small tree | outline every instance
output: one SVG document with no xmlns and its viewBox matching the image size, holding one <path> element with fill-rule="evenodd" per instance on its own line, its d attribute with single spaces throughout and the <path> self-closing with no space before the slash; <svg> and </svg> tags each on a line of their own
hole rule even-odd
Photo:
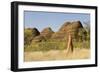
<svg viewBox="0 0 100 73">
<path fill-rule="evenodd" d="M 87 34 L 86 30 L 82 28 L 80 28 L 78 34 L 78 40 L 81 42 L 86 40 Z"/>
</svg>

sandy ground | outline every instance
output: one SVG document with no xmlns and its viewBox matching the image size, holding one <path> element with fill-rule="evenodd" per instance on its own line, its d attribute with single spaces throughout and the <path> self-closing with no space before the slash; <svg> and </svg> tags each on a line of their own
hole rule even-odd
<svg viewBox="0 0 100 73">
<path fill-rule="evenodd" d="M 80 59 L 86 59 L 90 58 L 90 50 L 88 49 L 77 49 L 72 52 L 74 53 L 69 52 L 71 53 L 67 53 L 66 50 L 52 50 L 44 52 L 43 51 L 29 52 L 25 52 L 24 55 L 24 60 L 25 62 L 32 61 L 42 61 L 46 60 L 44 61 L 49 60 L 67 60 Z"/>
</svg>

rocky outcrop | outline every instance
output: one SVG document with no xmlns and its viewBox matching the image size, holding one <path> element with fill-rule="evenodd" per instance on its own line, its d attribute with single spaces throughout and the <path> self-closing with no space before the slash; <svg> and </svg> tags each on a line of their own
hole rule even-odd
<svg viewBox="0 0 100 73">
<path fill-rule="evenodd" d="M 30 44 L 33 38 L 34 38 L 39 35 L 40 35 L 40 32 L 35 28 L 28 28 L 24 29 L 24 44 Z"/>
<path fill-rule="evenodd" d="M 85 36 L 86 34 L 86 32 L 83 26 L 82 27 L 82 23 L 79 21 L 74 21 L 72 22 L 65 22 L 57 32 L 55 32 L 49 27 L 48 27 L 44 29 L 42 29 L 44 30 L 40 32 L 35 28 L 30 29 L 32 28 L 30 28 L 26 29 L 27 33 L 27 34 L 25 32 L 25 35 L 28 35 L 29 36 L 30 33 L 30 37 L 31 38 L 27 37 L 30 39 L 32 38 L 33 43 L 34 41 L 37 42 L 45 41 L 49 39 L 62 40 L 66 39 L 70 33 L 74 39 L 80 38 L 78 37 L 81 36 Z"/>
<path fill-rule="evenodd" d="M 71 34 L 73 38 L 77 38 L 79 31 L 79 29 L 84 29 L 80 21 L 74 21 L 72 22 L 65 22 L 61 27 L 58 32 L 54 33 L 52 36 L 53 39 L 62 39 L 66 38 L 69 34 Z"/>
<path fill-rule="evenodd" d="M 44 38 L 45 37 L 40 35 L 38 36 L 34 38 L 33 38 L 32 42 L 39 42 L 46 41 L 46 39 Z"/>
<path fill-rule="evenodd" d="M 49 27 L 45 28 L 40 34 L 42 36 L 46 39 L 52 38 L 51 37 L 53 33 L 54 33 L 52 29 Z"/>
<path fill-rule="evenodd" d="M 39 35 L 40 35 L 40 33 L 37 28 L 33 28 L 32 31 L 33 37 L 35 37 Z"/>
</svg>

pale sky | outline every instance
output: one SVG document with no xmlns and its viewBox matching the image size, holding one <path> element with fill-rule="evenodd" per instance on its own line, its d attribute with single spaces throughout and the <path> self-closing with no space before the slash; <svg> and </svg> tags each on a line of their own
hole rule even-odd
<svg viewBox="0 0 100 73">
<path fill-rule="evenodd" d="M 90 22 L 90 14 L 78 13 L 67 13 L 53 12 L 38 12 L 34 11 L 36 12 L 32 11 L 24 11 L 24 22 L 25 28 L 35 28 L 33 27 L 37 28 L 40 32 L 45 28 L 48 27 L 52 27 L 50 28 L 54 31 L 58 31 L 61 26 L 62 26 L 64 22 L 69 21 L 73 21 L 80 20 L 82 24 L 85 22 L 91 23 Z"/>
</svg>

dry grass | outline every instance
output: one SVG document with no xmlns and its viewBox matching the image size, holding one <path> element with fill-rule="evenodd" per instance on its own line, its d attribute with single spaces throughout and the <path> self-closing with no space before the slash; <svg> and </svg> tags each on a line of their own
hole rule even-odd
<svg viewBox="0 0 100 73">
<path fill-rule="evenodd" d="M 71 53 L 67 53 L 66 50 L 53 50 L 42 52 L 44 51 L 39 51 L 29 52 L 25 52 L 24 55 L 24 61 L 28 62 L 29 61 L 38 61 L 51 60 L 69 60 L 73 59 L 71 60 L 76 59 L 85 59 L 90 58 L 90 49 L 77 49 L 72 52 L 74 53 L 69 52 Z"/>
</svg>

